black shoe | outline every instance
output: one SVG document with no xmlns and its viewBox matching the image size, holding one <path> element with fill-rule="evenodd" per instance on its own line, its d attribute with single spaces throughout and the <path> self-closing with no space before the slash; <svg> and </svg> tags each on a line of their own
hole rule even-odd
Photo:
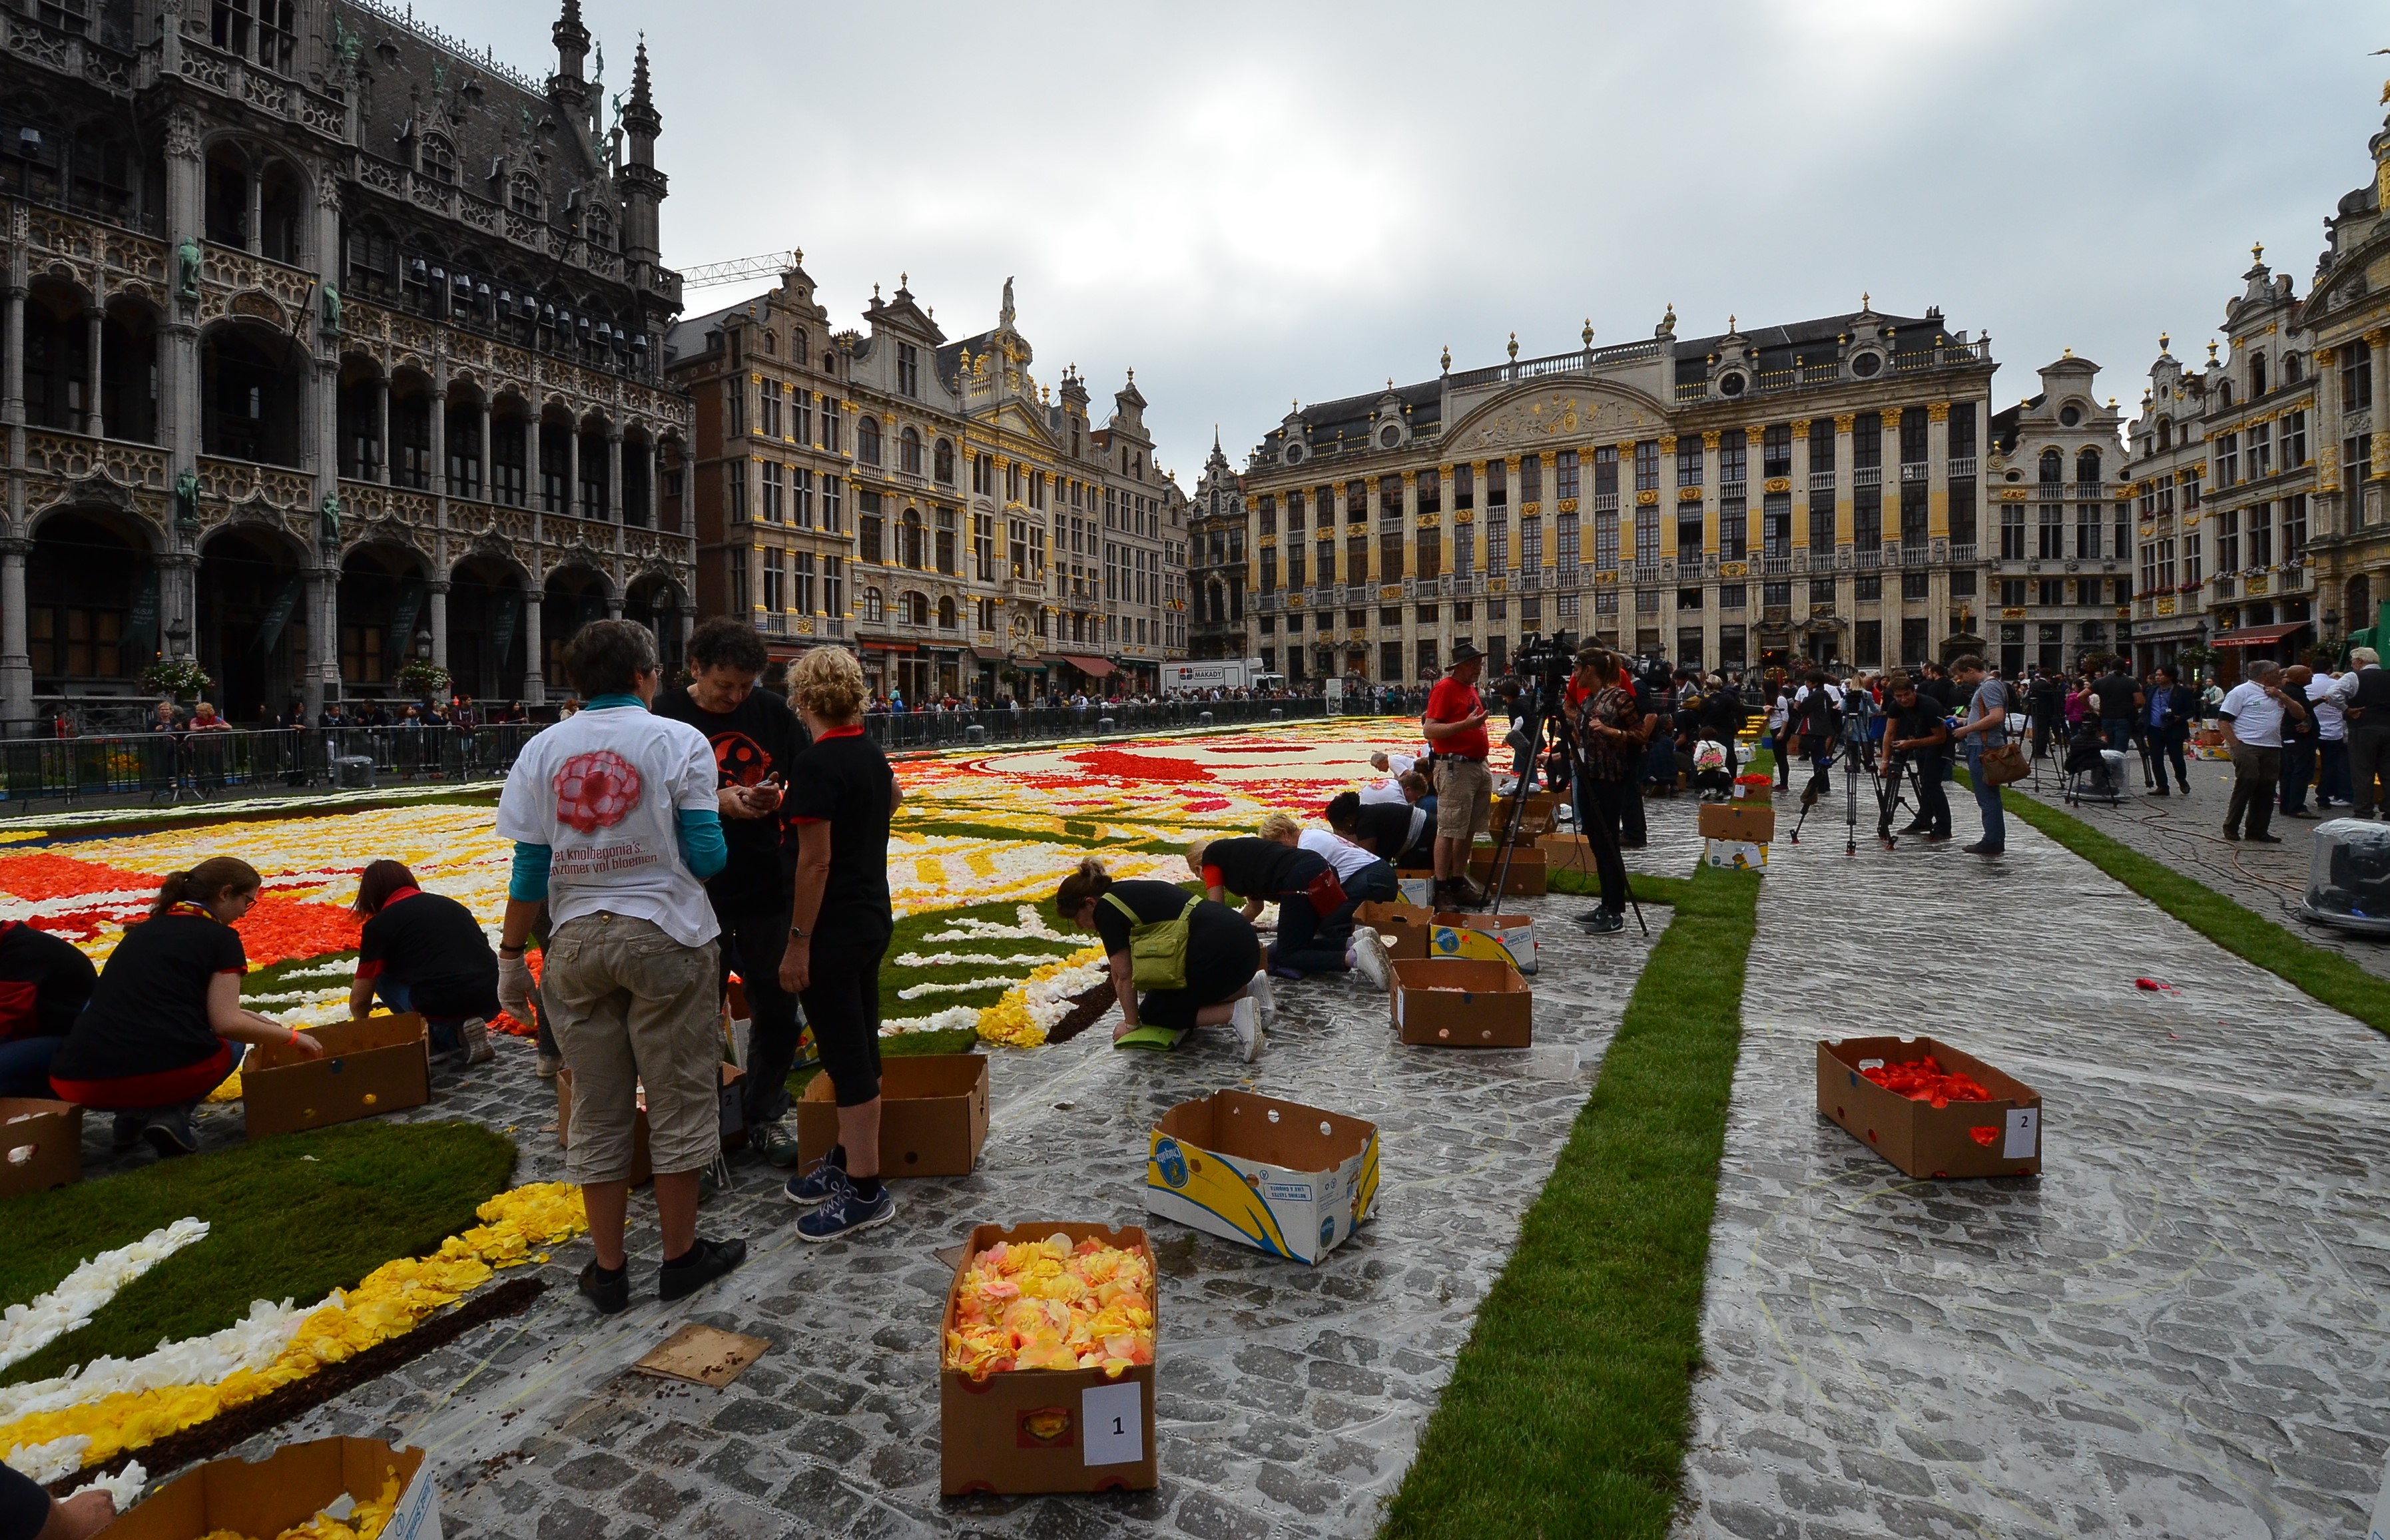
<svg viewBox="0 0 2390 1540">
<path fill-rule="evenodd" d="M 2238 829 L 2228 826 L 2222 829 L 2223 838 L 2228 841 L 2237 842 L 2241 841 L 2242 836 Z"/>
<path fill-rule="evenodd" d="M 1584 916 L 1578 917 L 1577 923 L 1589 933 L 1602 934 L 1617 932 L 1623 929 L 1623 917 L 1619 912 L 1603 907 L 1596 909 Z"/>
<path fill-rule="evenodd" d="M 1921 820 L 1892 832 L 1899 836 L 1909 836 L 1925 834 L 1929 827 Z"/>
<path fill-rule="evenodd" d="M 2279 843 L 2284 842 L 2282 837 L 2266 833 L 2251 833 L 2246 837 L 2248 841 L 2255 842 Z"/>
<path fill-rule="evenodd" d="M 2282 816 L 2297 819 L 2314 821 L 2321 817 L 2319 814 L 2304 809 L 2283 811 Z"/>
<path fill-rule="evenodd" d="M 1948 831 L 1928 831 L 1921 836 L 1925 841 L 1930 843 L 1947 842 L 1953 836 Z"/>
<path fill-rule="evenodd" d="M 2151 794 L 2155 797 L 2165 798 L 2171 795 L 2166 787 L 2161 785 L 2151 789 Z"/>
<path fill-rule="evenodd" d="M 594 1258 L 581 1271 L 577 1286 L 580 1292 L 593 1303 L 601 1315 L 612 1315 L 625 1310 L 630 1303 L 627 1266 L 614 1270 L 610 1277 Z"/>
<path fill-rule="evenodd" d="M 152 1117 L 145 1123 L 141 1130 L 141 1137 L 149 1144 L 161 1159 L 186 1155 L 196 1151 L 198 1148 L 196 1135 L 186 1115 L 178 1111 Z"/>
<path fill-rule="evenodd" d="M 680 1263 L 667 1263 L 659 1271 L 658 1298 L 667 1301 L 681 1299 L 735 1269 L 746 1260 L 748 1250 L 746 1240 L 712 1241 L 700 1238 Z"/>
<path fill-rule="evenodd" d="M 1993 846 L 1979 842 L 1963 848 L 1964 853 L 1985 856 L 2000 855 L 2004 850 L 2004 846 Z"/>
<path fill-rule="evenodd" d="M 2191 793 L 2191 789 L 2186 781 L 2179 785 L 2179 794 L 2188 797 Z"/>
<path fill-rule="evenodd" d="M 136 1148 L 142 1141 L 143 1117 L 137 1113 L 119 1113 L 113 1118 L 111 1135 L 111 1149 L 119 1152 L 129 1151 Z"/>
</svg>

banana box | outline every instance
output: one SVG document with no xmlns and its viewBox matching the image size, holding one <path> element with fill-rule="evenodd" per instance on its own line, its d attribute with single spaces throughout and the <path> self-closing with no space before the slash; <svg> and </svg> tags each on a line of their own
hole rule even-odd
<svg viewBox="0 0 2390 1540">
<path fill-rule="evenodd" d="M 1537 971 L 1537 953 L 1532 917 L 1486 915 L 1448 912 L 1436 914 L 1428 932 L 1426 956 L 1486 959 L 1508 962 L 1523 974 L 1533 975 Z"/>
<path fill-rule="evenodd" d="M 1378 1129 L 1368 1122 L 1311 1107 L 1234 1090 L 1223 1090 L 1209 1097 L 1173 1106 L 1150 1134 L 1147 1201 L 1149 1212 L 1279 1257 L 1317 1264 L 1367 1218 L 1379 1184 Z"/>
<path fill-rule="evenodd" d="M 1769 845 L 1760 842 L 1707 838 L 1704 841 L 1703 864 L 1719 868 L 1765 872 L 1767 866 Z"/>
</svg>

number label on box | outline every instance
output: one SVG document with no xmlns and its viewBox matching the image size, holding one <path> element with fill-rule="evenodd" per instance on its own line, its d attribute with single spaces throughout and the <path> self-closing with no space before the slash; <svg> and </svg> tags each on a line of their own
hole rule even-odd
<svg viewBox="0 0 2390 1540">
<path fill-rule="evenodd" d="M 2006 1115 L 2006 1134 L 2002 1155 L 2008 1159 L 2032 1159 L 2038 1155 L 2038 1108 L 2011 1109 Z"/>
<path fill-rule="evenodd" d="M 1135 1380 L 1116 1384 L 1093 1386 L 1082 1392 L 1083 1462 L 1086 1467 L 1138 1462 L 1143 1458 L 1142 1428 L 1142 1384 Z"/>
</svg>

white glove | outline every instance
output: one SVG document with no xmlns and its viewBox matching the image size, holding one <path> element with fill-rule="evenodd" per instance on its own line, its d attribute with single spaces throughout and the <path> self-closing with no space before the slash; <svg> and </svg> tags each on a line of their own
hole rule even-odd
<svg viewBox="0 0 2390 1540">
<path fill-rule="evenodd" d="M 526 960 L 522 956 L 508 957 L 501 955 L 498 959 L 497 993 L 501 1004 L 509 1016 L 526 1027 L 534 1024 L 530 1001 L 533 982 Z"/>
</svg>

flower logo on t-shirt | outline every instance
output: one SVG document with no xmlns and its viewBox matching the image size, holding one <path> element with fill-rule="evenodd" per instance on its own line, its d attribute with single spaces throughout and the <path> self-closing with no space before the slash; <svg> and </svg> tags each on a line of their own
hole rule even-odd
<svg viewBox="0 0 2390 1540">
<path fill-rule="evenodd" d="M 559 820 L 585 834 L 619 824 L 639 802 L 643 788 L 640 775 L 630 763 L 611 751 L 600 750 L 572 756 L 559 768 L 553 781 Z"/>
<path fill-rule="evenodd" d="M 711 739 L 717 765 L 719 787 L 752 787 L 761 784 L 769 769 L 769 755 L 752 737 L 734 729 L 717 734 Z"/>
</svg>

